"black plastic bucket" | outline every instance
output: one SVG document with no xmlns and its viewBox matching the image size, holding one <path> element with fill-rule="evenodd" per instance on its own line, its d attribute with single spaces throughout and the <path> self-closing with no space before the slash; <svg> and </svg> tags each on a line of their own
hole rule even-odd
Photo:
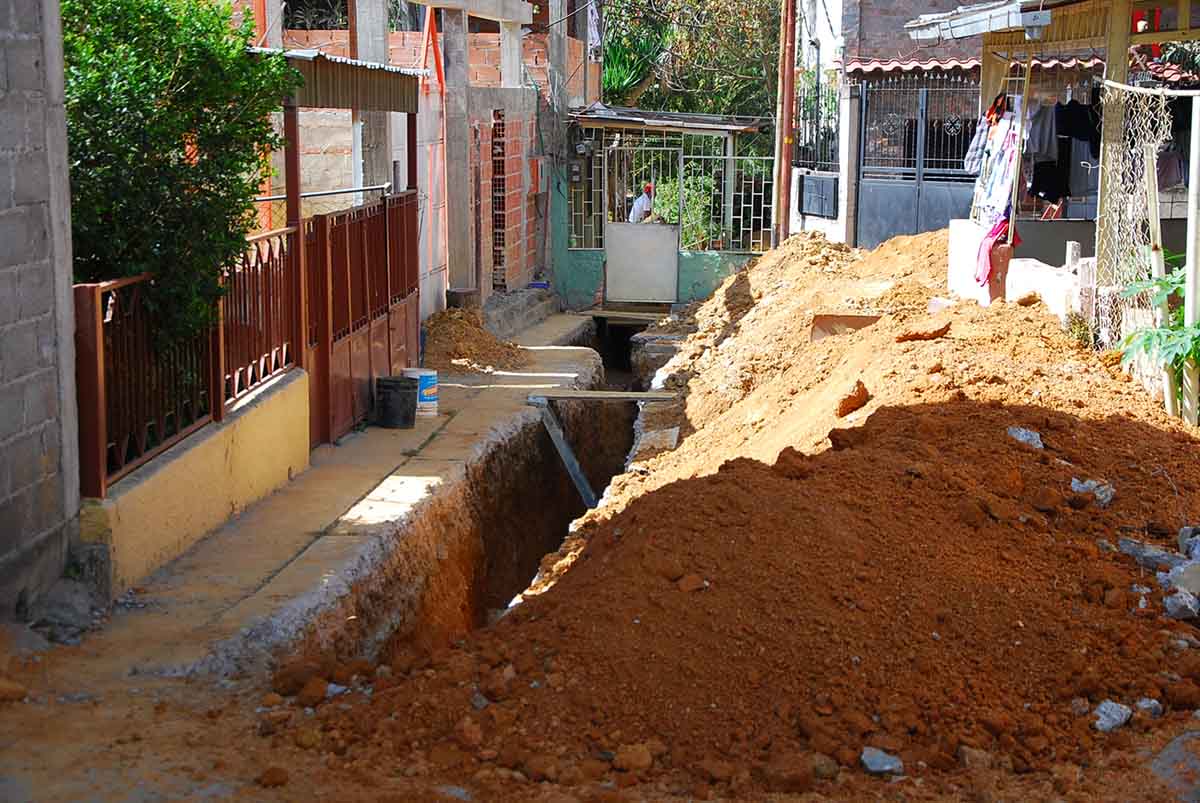
<svg viewBox="0 0 1200 803">
<path fill-rule="evenodd" d="M 376 396 L 377 424 L 382 427 L 396 429 L 414 429 L 417 409 L 419 379 L 404 377 L 381 377 L 376 380 Z"/>
</svg>

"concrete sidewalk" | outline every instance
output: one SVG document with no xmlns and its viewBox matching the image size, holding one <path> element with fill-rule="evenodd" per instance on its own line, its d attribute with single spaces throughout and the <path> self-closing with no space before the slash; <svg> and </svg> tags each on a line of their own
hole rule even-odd
<svg viewBox="0 0 1200 803">
<path fill-rule="evenodd" d="M 173 675 L 207 672 L 226 674 L 245 669 L 310 635 L 314 622 L 339 616 L 350 597 L 372 582 L 371 575 L 388 562 L 398 533 L 420 508 L 452 490 L 468 465 L 507 432 L 529 424 L 538 415 L 524 403 L 531 390 L 559 387 L 592 387 L 604 378 L 600 358 L 592 349 L 556 345 L 585 339 L 591 329 L 590 318 L 557 314 L 516 339 L 531 350 L 531 365 L 517 372 L 440 376 L 440 415 L 435 418 L 420 418 L 414 430 L 365 429 L 312 453 L 312 467 L 280 491 L 254 505 L 149 578 L 114 614 L 108 627 L 86 639 L 82 651 L 116 660 L 126 672 Z"/>
</svg>

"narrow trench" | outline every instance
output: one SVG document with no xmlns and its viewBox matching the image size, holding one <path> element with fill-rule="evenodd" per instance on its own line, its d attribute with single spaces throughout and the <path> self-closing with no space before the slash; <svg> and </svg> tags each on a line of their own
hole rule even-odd
<svg viewBox="0 0 1200 803">
<path fill-rule="evenodd" d="M 409 616 L 395 617 L 400 625 L 383 641 L 382 658 L 413 649 L 430 650 L 463 637 L 468 632 L 496 620 L 533 581 L 545 556 L 558 550 L 567 535 L 570 523 L 587 510 L 541 421 L 531 421 L 469 466 L 465 496 L 431 522 L 438 541 L 438 558 Z M 598 497 L 614 477 L 622 471 L 633 441 L 637 405 L 631 402 L 556 402 L 556 409 L 568 440 Z M 638 328 L 612 327 L 601 330 L 592 346 L 601 356 L 605 367 L 604 389 L 634 389 L 637 383 L 631 364 L 630 339 Z M 381 603 L 406 608 L 402 594 Z"/>
<path fill-rule="evenodd" d="M 548 461 L 543 473 L 552 475 L 551 484 L 560 489 L 563 505 L 546 505 L 550 510 L 536 531 L 526 531 L 526 538 L 530 543 L 515 550 L 511 570 L 503 565 L 503 559 L 492 563 L 493 552 L 506 553 L 499 543 L 487 544 L 489 563 L 487 601 L 488 617 L 491 621 L 534 582 L 543 556 L 559 549 L 572 521 L 587 511 L 546 433 L 542 430 L 538 452 Z M 611 479 L 624 470 L 624 462 L 633 444 L 636 404 L 631 402 L 577 402 L 558 406 L 565 432 L 597 496 L 601 498 Z M 604 326 L 599 329 L 592 346 L 601 356 L 605 371 L 603 390 L 631 390 L 637 386 L 631 359 L 631 337 L 645 327 Z M 541 506 L 547 501 L 540 488 L 527 485 L 521 492 L 533 506 Z M 530 519 L 527 513 L 517 516 L 516 523 Z"/>
</svg>

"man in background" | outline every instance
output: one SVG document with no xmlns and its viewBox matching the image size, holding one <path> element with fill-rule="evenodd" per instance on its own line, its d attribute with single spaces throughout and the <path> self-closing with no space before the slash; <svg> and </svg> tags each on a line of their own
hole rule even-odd
<svg viewBox="0 0 1200 803">
<path fill-rule="evenodd" d="M 654 188 L 651 183 L 646 183 L 643 188 L 643 192 L 634 202 L 628 217 L 628 222 L 633 223 L 641 223 L 651 216 L 653 208 L 653 194 Z"/>
</svg>

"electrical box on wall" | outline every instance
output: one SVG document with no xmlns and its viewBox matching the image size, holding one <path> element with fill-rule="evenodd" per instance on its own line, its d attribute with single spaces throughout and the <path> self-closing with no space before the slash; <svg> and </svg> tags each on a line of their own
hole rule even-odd
<svg viewBox="0 0 1200 803">
<path fill-rule="evenodd" d="M 584 179 L 584 164 L 583 160 L 577 159 L 570 162 L 570 183 L 581 183 Z"/>
<path fill-rule="evenodd" d="M 532 193 L 541 194 L 548 192 L 548 174 L 544 163 L 546 158 L 542 157 L 538 157 L 529 159 L 530 182 L 529 186 Z"/>
</svg>

